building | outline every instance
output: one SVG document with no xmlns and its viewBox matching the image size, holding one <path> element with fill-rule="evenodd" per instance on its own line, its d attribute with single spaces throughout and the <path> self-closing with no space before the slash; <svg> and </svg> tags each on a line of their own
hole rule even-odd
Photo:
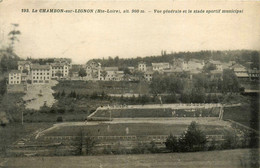
<svg viewBox="0 0 260 168">
<path fill-rule="evenodd" d="M 196 70 L 194 71 L 198 70 L 202 70 L 205 65 L 204 60 L 192 59 L 191 60 L 187 62 L 187 66 L 190 71 Z"/>
<path fill-rule="evenodd" d="M 248 74 L 250 79 L 253 80 L 259 80 L 260 72 L 260 70 L 254 69 L 250 69 L 249 71 L 248 69 Z"/>
<path fill-rule="evenodd" d="M 9 73 L 9 77 L 8 84 L 12 85 L 17 84 L 21 84 L 21 78 L 22 74 L 21 71 L 17 70 L 13 70 Z"/>
<path fill-rule="evenodd" d="M 155 71 L 162 71 L 166 69 L 169 69 L 170 67 L 169 63 L 161 62 L 163 63 L 152 63 L 152 70 Z"/>
<path fill-rule="evenodd" d="M 249 77 L 248 71 L 247 71 L 246 67 L 242 66 L 244 65 L 237 64 L 235 64 L 231 66 L 230 69 L 232 69 L 237 77 L 237 78 L 242 79 L 248 79 Z"/>
<path fill-rule="evenodd" d="M 119 72 L 118 67 L 104 67 L 102 70 L 100 80 L 113 81 L 119 81 L 124 80 L 124 71 L 120 71 Z"/>
<path fill-rule="evenodd" d="M 18 61 L 18 70 L 21 72 L 23 72 L 23 70 L 27 70 L 29 75 L 32 63 L 29 61 Z"/>
<path fill-rule="evenodd" d="M 144 77 L 146 81 L 152 81 L 153 73 L 152 71 L 148 71 L 144 73 Z"/>
<path fill-rule="evenodd" d="M 51 79 L 52 75 L 51 67 L 50 65 L 46 65 L 32 64 L 31 69 L 31 76 L 32 84 L 36 84 L 49 83 Z"/>
<path fill-rule="evenodd" d="M 68 63 L 60 62 L 56 62 L 54 63 L 50 63 L 51 70 L 52 76 L 50 76 L 54 79 L 61 78 L 67 78 L 69 75 L 69 69 L 70 65 Z"/>
<path fill-rule="evenodd" d="M 138 70 L 143 72 L 147 71 L 146 63 L 142 62 L 139 62 L 138 65 Z"/>
<path fill-rule="evenodd" d="M 86 75 L 85 79 L 88 80 L 100 80 L 101 78 L 101 64 L 95 61 L 91 61 L 93 60 L 89 61 L 86 65 L 85 70 L 86 68 Z"/>
<path fill-rule="evenodd" d="M 27 73 L 22 73 L 21 76 L 21 82 L 22 84 L 26 84 L 28 79 L 29 80 L 30 80 L 29 75 L 25 74 Z"/>
<path fill-rule="evenodd" d="M 223 71 L 217 70 L 213 70 L 208 73 L 208 74 L 211 80 L 218 79 L 223 80 Z"/>
<path fill-rule="evenodd" d="M 209 63 L 212 64 L 216 66 L 216 70 L 219 71 L 223 71 L 222 63 L 220 61 L 210 60 Z"/>
<path fill-rule="evenodd" d="M 173 62 L 173 69 L 179 69 L 179 67 L 182 71 L 186 71 L 189 70 L 188 66 L 188 62 L 183 59 L 179 58 L 178 59 L 174 59 Z"/>
</svg>

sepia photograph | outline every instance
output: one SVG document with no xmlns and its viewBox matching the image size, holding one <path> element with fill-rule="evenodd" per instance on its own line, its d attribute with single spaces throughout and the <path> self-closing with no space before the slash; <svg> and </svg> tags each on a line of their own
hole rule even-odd
<svg viewBox="0 0 260 168">
<path fill-rule="evenodd" d="M 191 1 L 169 0 L 154 1 L 150 0 L 37 0 L 0 0 L 0 168 L 151 168 L 260 168 L 259 132 L 260 54 L 260 1 L 202 0 Z"/>
</svg>

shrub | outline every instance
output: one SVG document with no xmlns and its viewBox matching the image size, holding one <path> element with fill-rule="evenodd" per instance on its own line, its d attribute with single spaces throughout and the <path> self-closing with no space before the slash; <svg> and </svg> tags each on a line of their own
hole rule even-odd
<svg viewBox="0 0 260 168">
<path fill-rule="evenodd" d="M 183 133 L 183 135 L 179 138 L 178 139 L 171 135 L 169 135 L 165 143 L 167 149 L 171 151 L 172 152 L 187 152 L 202 151 L 206 149 L 206 142 L 207 144 L 206 136 L 199 128 L 198 124 L 197 123 L 193 121 L 189 126 L 187 131 Z"/>
<path fill-rule="evenodd" d="M 57 117 L 57 122 L 63 122 L 63 120 L 62 116 L 58 116 L 60 117 Z"/>
</svg>

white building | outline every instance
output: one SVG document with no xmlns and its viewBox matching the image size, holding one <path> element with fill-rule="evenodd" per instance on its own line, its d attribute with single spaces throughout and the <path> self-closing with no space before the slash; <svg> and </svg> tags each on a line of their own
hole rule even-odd
<svg viewBox="0 0 260 168">
<path fill-rule="evenodd" d="M 32 63 L 29 61 L 18 61 L 18 69 L 20 72 L 24 72 L 22 71 L 26 69 L 28 72 L 29 75 Z"/>
<path fill-rule="evenodd" d="M 186 63 L 188 63 L 188 68 L 190 71 L 197 70 L 202 70 L 205 65 L 205 64 L 204 60 L 192 59 Z"/>
<path fill-rule="evenodd" d="M 216 70 L 219 71 L 223 71 L 222 63 L 219 61 L 211 60 L 208 62 L 216 66 Z"/>
<path fill-rule="evenodd" d="M 69 65 L 70 64 L 66 63 L 54 62 L 56 63 L 51 63 L 50 66 L 51 68 L 52 78 L 67 78 L 69 74 Z"/>
<path fill-rule="evenodd" d="M 138 65 L 138 70 L 144 72 L 147 70 L 146 63 L 142 62 L 139 62 Z"/>
<path fill-rule="evenodd" d="M 170 67 L 169 63 L 165 63 L 161 62 L 163 63 L 152 63 L 152 70 L 155 71 L 162 71 L 166 69 L 169 69 Z"/>
<path fill-rule="evenodd" d="M 38 84 L 45 83 L 49 83 L 51 79 L 52 75 L 52 73 L 50 65 L 46 65 L 32 64 L 31 69 L 31 76 L 32 84 L 35 84 L 40 83 Z"/>
<path fill-rule="evenodd" d="M 86 75 L 85 79 L 88 80 L 101 80 L 101 64 L 99 62 L 93 61 L 89 61 L 86 65 L 85 70 L 86 68 Z"/>
<path fill-rule="evenodd" d="M 119 72 L 118 67 L 104 67 L 102 71 L 105 72 L 105 76 L 100 75 L 102 76 L 100 78 L 101 80 L 112 81 L 119 81 L 124 80 L 124 71 L 120 71 Z"/>
<path fill-rule="evenodd" d="M 178 59 L 174 59 L 173 62 L 173 69 L 179 69 L 179 67 L 182 71 L 186 71 L 189 70 L 188 62 L 183 59 L 179 58 Z"/>
<path fill-rule="evenodd" d="M 9 78 L 8 82 L 10 85 L 17 84 L 21 84 L 21 73 L 22 75 L 21 71 L 17 70 L 12 70 L 9 74 Z"/>
<path fill-rule="evenodd" d="M 148 71 L 144 73 L 144 77 L 147 81 L 151 81 L 152 80 L 153 72 L 152 71 Z"/>
</svg>

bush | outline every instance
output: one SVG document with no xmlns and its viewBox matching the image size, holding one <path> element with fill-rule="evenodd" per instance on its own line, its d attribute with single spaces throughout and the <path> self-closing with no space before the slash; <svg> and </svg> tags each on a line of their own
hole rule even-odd
<svg viewBox="0 0 260 168">
<path fill-rule="evenodd" d="M 57 118 L 57 122 L 63 122 L 63 118 L 60 116 L 58 117 Z"/>
<path fill-rule="evenodd" d="M 206 149 L 206 142 L 207 144 L 206 136 L 199 128 L 197 123 L 193 121 L 189 126 L 187 131 L 183 133 L 183 135 L 179 138 L 178 139 L 171 135 L 168 136 L 166 142 L 165 141 L 166 148 L 172 152 L 189 152 L 202 151 Z"/>
</svg>

